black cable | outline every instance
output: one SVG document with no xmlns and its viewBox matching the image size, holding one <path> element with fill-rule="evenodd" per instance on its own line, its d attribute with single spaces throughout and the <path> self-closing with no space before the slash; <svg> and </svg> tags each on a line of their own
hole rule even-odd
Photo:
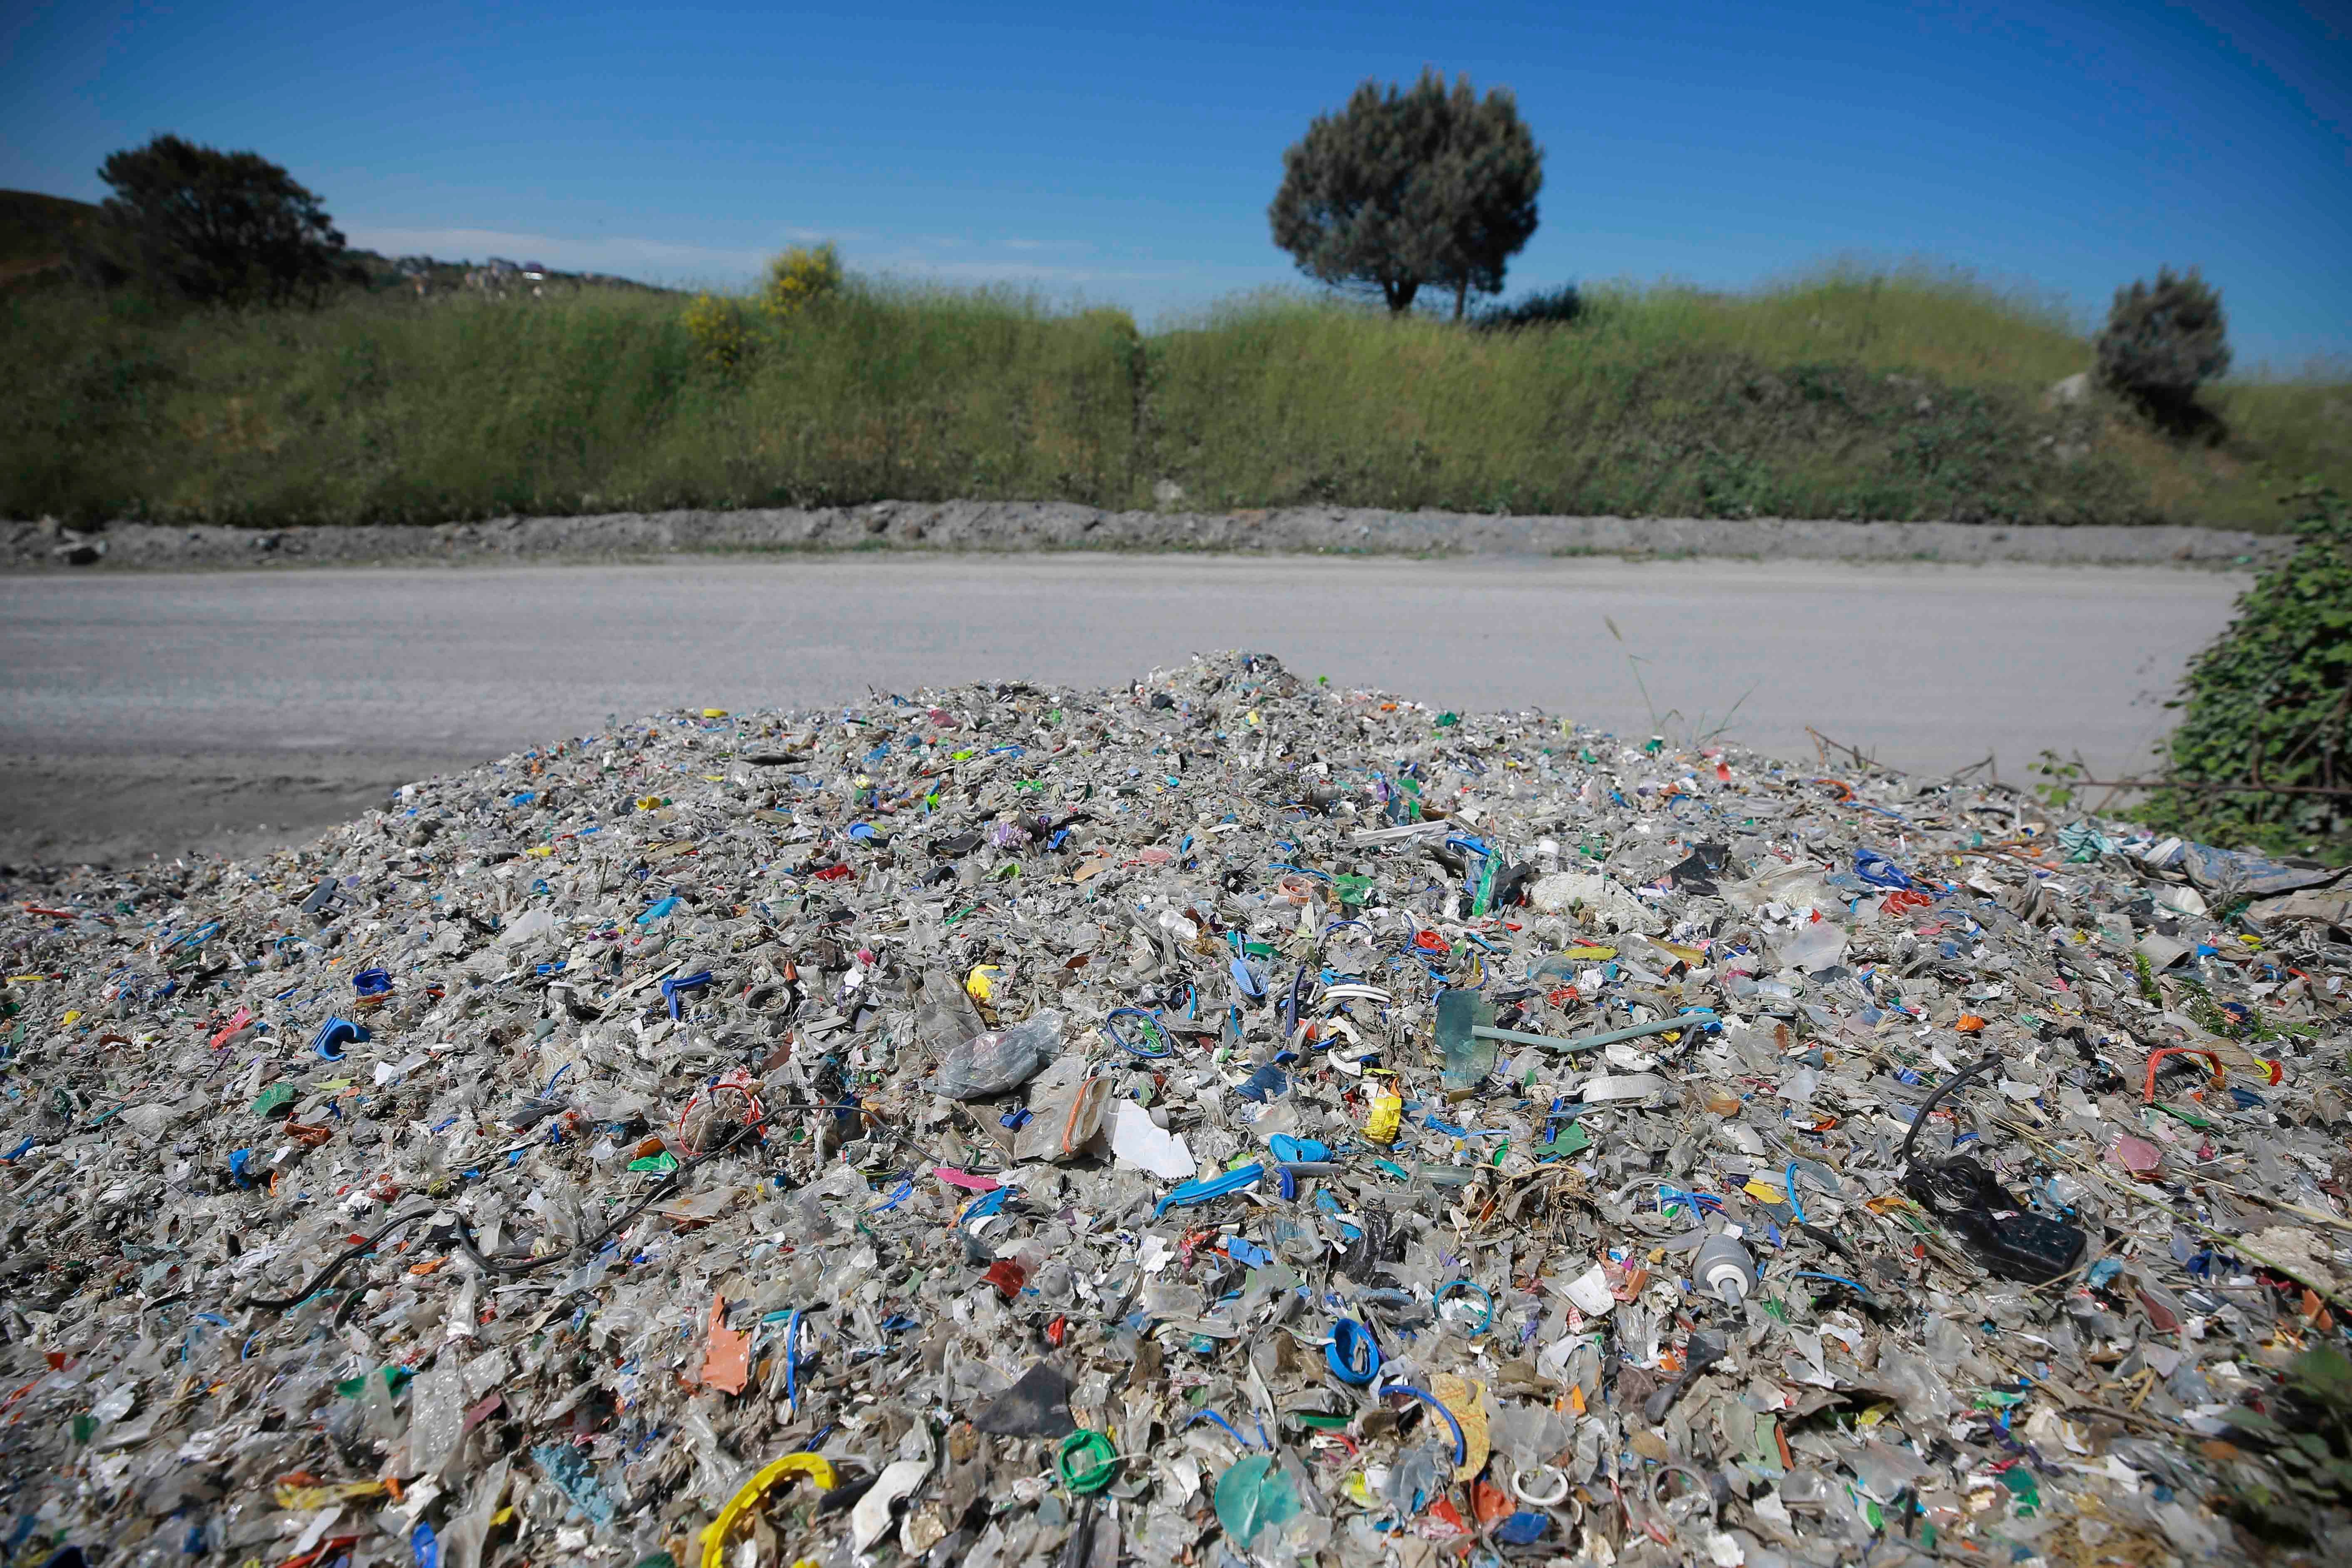
<svg viewBox="0 0 2352 1568">
<path fill-rule="evenodd" d="M 1989 1055 L 1971 1066 L 1958 1072 L 1932 1091 L 1917 1110 L 1898 1154 L 1898 1167 L 1906 1167 L 1910 1163 L 1913 1146 L 1932 1109 L 1948 1095 L 1981 1073 L 2000 1064 L 2001 1058 L 1998 1053 Z"/>
<path fill-rule="evenodd" d="M 267 1310 L 282 1311 L 315 1295 L 350 1263 L 372 1251 L 381 1240 L 394 1230 L 415 1220 L 427 1217 L 436 1210 L 428 1206 L 396 1216 L 363 1241 L 353 1245 L 327 1265 L 308 1283 L 291 1296 L 280 1299 L 250 1298 L 238 1304 L 238 1309 L 259 1308 Z"/>
</svg>

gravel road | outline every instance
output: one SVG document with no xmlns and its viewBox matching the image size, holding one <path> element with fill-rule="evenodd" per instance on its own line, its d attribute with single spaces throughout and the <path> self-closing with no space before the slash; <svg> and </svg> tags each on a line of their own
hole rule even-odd
<svg viewBox="0 0 2352 1568">
<path fill-rule="evenodd" d="M 2041 748 L 2079 749 L 2100 768 L 2135 766 L 2171 719 L 2158 705 L 2189 655 L 2225 624 L 2242 575 L 2158 568 L 1587 559 L 1352 560 L 1101 554 L 1046 555 L 824 554 L 600 565 L 0 575 L 0 860 L 54 862 L 280 843 L 348 816 L 401 781 L 667 707 L 822 703 L 865 692 L 993 677 L 1112 683 L 1198 649 L 1246 646 L 1277 653 L 1293 670 L 1471 708 L 1530 705 L 1632 733 L 1713 728 L 1788 756 L 1814 754 L 1807 724 L 1904 767 L 1944 771 L 1997 753 L 2003 776 L 2018 776 Z"/>
</svg>

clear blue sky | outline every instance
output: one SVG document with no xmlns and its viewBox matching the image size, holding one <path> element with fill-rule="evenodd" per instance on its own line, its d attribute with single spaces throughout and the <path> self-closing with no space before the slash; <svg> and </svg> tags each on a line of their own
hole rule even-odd
<svg viewBox="0 0 2352 1568">
<path fill-rule="evenodd" d="M 1264 219 L 1286 145 L 1365 76 L 1407 80 L 1425 63 L 1513 89 L 1548 154 L 1541 230 L 1511 268 L 1512 290 L 1570 280 L 1671 279 L 1738 287 L 1840 254 L 1955 261 L 2102 310 L 2115 285 L 2165 262 L 2199 264 L 2223 289 L 2242 364 L 2352 353 L 2352 16 L 2343 4 L 1983 5 L 1822 0 L 1811 5 L 1071 5 L 872 4 L 820 12 L 771 5 L 133 4 L 16 0 L 0 19 L 0 184 L 98 199 L 103 154 L 160 131 L 266 153 L 320 194 L 355 244 L 455 258 L 496 253 L 668 281 L 734 282 L 796 238 L 835 237 L 853 268 L 965 280 L 1023 280 L 1162 316 L 1239 289 L 1297 279 Z"/>
</svg>

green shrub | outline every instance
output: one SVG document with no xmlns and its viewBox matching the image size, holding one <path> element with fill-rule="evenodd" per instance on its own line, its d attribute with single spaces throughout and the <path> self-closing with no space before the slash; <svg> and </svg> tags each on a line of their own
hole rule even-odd
<svg viewBox="0 0 2352 1568">
<path fill-rule="evenodd" d="M 2330 489 L 2315 486 L 2300 490 L 2299 547 L 2292 556 L 2262 574 L 2240 602 L 2232 625 L 2192 661 L 2184 681 L 2182 721 L 2168 742 L 2169 777 L 2206 786 L 2262 784 L 2292 789 L 2352 791 L 2352 505 Z M 2154 791 L 2137 815 L 2167 831 L 2222 845 L 2250 844 L 2274 853 L 2315 852 L 2335 860 L 2352 857 L 2352 795 L 2296 794 L 2222 789 Z"/>
<path fill-rule="evenodd" d="M 793 247 L 771 261 L 768 279 L 761 294 L 762 306 L 771 316 L 780 320 L 788 319 L 807 304 L 839 291 L 844 275 L 835 246 L 829 241 L 814 247 Z"/>
<path fill-rule="evenodd" d="M 755 354 L 760 336 L 759 324 L 748 302 L 735 297 L 705 292 L 695 297 L 685 309 L 683 323 L 703 362 L 720 374 L 730 375 L 744 370 Z"/>
<path fill-rule="evenodd" d="M 1563 284 L 1553 289 L 1535 291 L 1510 304 L 1491 306 L 1478 313 L 1474 321 L 1478 330 L 1492 331 L 1509 331 L 1538 325 L 1569 325 L 1585 315 L 1585 302 L 1574 284 Z"/>
<path fill-rule="evenodd" d="M 2094 340 L 2097 379 L 2107 388 L 2168 419 L 2178 420 L 2190 409 L 2200 386 L 2224 374 L 2231 361 L 2221 297 L 2192 268 L 2181 276 L 2164 267 L 2153 285 L 2138 279 L 2116 292 L 2106 322 Z"/>
</svg>

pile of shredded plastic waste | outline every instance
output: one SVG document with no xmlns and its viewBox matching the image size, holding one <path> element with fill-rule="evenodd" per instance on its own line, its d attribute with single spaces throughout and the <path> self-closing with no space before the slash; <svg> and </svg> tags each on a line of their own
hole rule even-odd
<svg viewBox="0 0 2352 1568">
<path fill-rule="evenodd" d="M 2345 883 L 2336 872 L 2155 838 L 1996 786 L 1620 742 L 1538 713 L 1463 715 L 1298 679 L 1268 658 L 1226 654 L 1102 694 L 1006 685 L 882 698 L 838 713 L 676 714 L 404 788 L 388 808 L 269 859 L 14 877 L 5 914 L 0 1545 L 12 1563 L 726 1564 L 1700 1563 L 2344 1562 L 2352 1551 L 2352 1214 Z"/>
</svg>

